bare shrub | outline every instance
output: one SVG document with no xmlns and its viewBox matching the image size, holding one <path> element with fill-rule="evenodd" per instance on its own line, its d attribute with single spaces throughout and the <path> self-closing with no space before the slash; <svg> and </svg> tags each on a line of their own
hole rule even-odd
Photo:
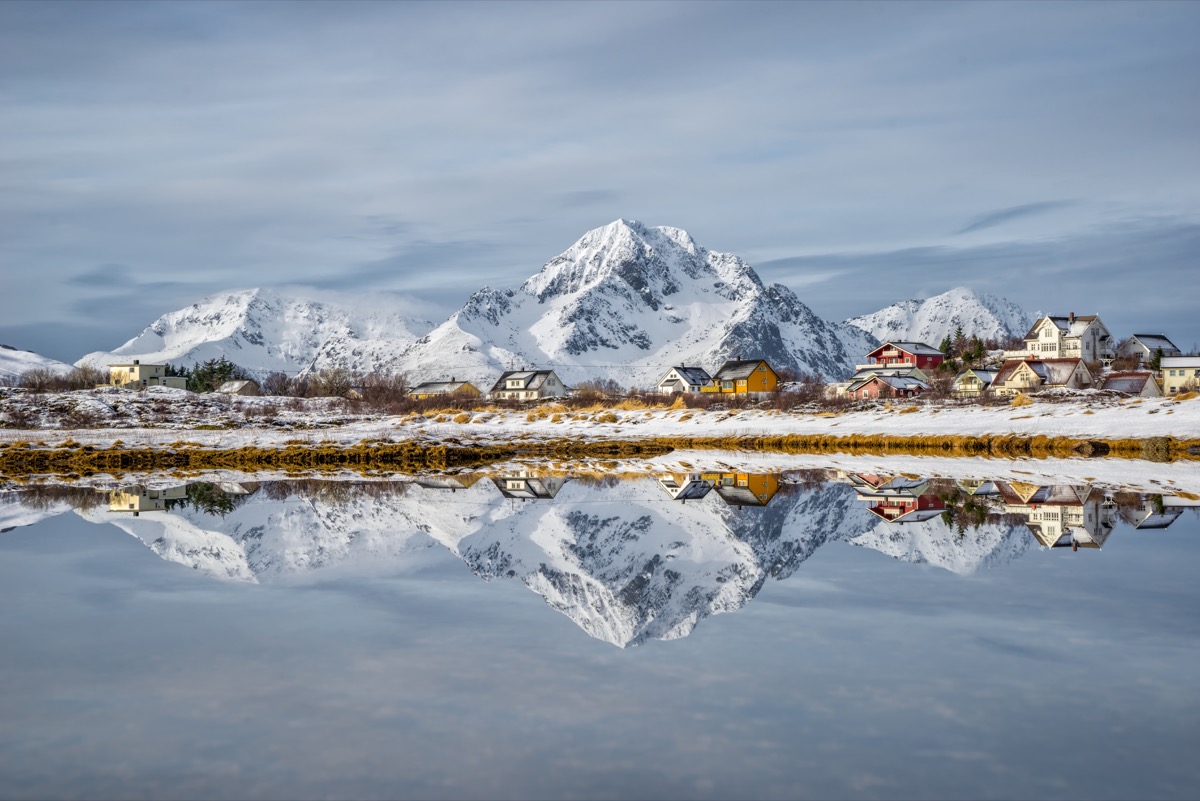
<svg viewBox="0 0 1200 801">
<path fill-rule="evenodd" d="M 21 373 L 19 380 L 21 386 L 36 392 L 45 392 L 55 390 L 61 377 L 54 370 L 47 368 L 32 368 Z"/>
</svg>

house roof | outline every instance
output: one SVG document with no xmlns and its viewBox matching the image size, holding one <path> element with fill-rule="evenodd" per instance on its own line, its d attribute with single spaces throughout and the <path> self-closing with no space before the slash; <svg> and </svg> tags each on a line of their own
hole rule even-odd
<svg viewBox="0 0 1200 801">
<path fill-rule="evenodd" d="M 1163 368 L 1181 368 L 1195 367 L 1200 368 L 1200 356 L 1174 356 L 1170 357 L 1162 357 L 1160 367 Z"/>
<path fill-rule="evenodd" d="M 725 362 L 712 378 L 718 380 L 731 380 L 748 378 L 757 368 L 761 363 L 772 369 L 763 359 L 754 359 L 752 360 L 735 360 Z"/>
<path fill-rule="evenodd" d="M 1160 333 L 1158 334 L 1133 334 L 1130 340 L 1135 340 L 1144 346 L 1151 352 L 1158 348 L 1162 348 L 1165 353 L 1173 352 L 1177 353 L 1181 352 L 1179 348 L 1172 343 L 1166 335 Z"/>
<path fill-rule="evenodd" d="M 1036 321 L 1023 339 L 1031 339 L 1044 320 L 1048 319 L 1052 322 L 1062 331 L 1071 336 L 1080 336 L 1095 321 L 1099 321 L 1098 315 L 1080 315 L 1068 316 L 1046 315 Z"/>
<path fill-rule="evenodd" d="M 955 377 L 956 382 L 964 376 L 968 374 L 973 374 L 980 379 L 983 384 L 990 384 L 994 381 L 998 371 L 994 370 L 988 370 L 969 368 L 961 371 Z"/>
<path fill-rule="evenodd" d="M 710 383 L 712 379 L 705 369 L 698 367 L 676 366 L 671 368 L 690 385 L 700 385 Z M 664 382 L 660 380 L 660 385 Z"/>
<path fill-rule="evenodd" d="M 928 389 L 928 385 L 925 381 L 909 376 L 895 375 L 875 374 L 852 389 L 856 390 L 869 383 L 873 380 L 877 380 L 897 390 L 906 391 L 914 389 L 918 389 L 923 390 Z"/>
<path fill-rule="evenodd" d="M 409 394 L 451 394 L 458 391 L 464 387 L 470 385 L 470 382 L 446 381 L 438 382 L 425 382 L 413 388 Z"/>
<path fill-rule="evenodd" d="M 1109 374 L 1103 384 L 1102 389 L 1133 394 L 1140 394 L 1145 387 L 1146 381 L 1152 378 L 1151 372 L 1119 372 Z"/>
<path fill-rule="evenodd" d="M 928 355 L 945 356 L 941 351 L 925 343 L 912 341 L 888 341 L 872 351 L 868 355 L 887 348 L 892 347 L 914 355 Z"/>
<path fill-rule="evenodd" d="M 549 376 L 554 375 L 552 370 L 524 370 L 520 371 L 504 371 L 491 389 L 492 393 L 508 390 L 507 383 L 510 379 L 518 379 L 522 380 L 521 390 L 532 390 L 539 389 Z"/>
<path fill-rule="evenodd" d="M 216 389 L 217 392 L 224 393 L 236 393 L 249 385 L 258 386 L 257 382 L 250 379 L 244 380 L 230 380 L 223 383 Z"/>
</svg>

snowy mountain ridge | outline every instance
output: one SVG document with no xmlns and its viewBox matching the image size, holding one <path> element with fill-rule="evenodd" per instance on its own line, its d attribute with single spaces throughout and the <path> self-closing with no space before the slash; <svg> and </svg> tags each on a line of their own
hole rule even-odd
<svg viewBox="0 0 1200 801">
<path fill-rule="evenodd" d="M 936 347 L 947 336 L 953 336 L 959 326 L 967 337 L 974 335 L 984 340 L 991 338 L 1001 340 L 1023 336 L 1033 323 L 1035 317 L 1007 299 L 986 293 L 979 293 L 964 287 L 957 287 L 927 299 L 901 301 L 872 313 L 847 319 L 844 323 L 867 332 L 880 341 L 894 340 L 923 342 Z"/>
<path fill-rule="evenodd" d="M 259 375 L 274 370 L 296 373 L 336 366 L 358 371 L 407 372 L 411 380 L 465 379 L 489 386 L 499 372 L 514 365 L 553 368 L 570 384 L 593 378 L 612 378 L 632 387 L 652 384 L 673 364 L 699 365 L 713 371 L 728 359 L 761 356 L 780 369 L 814 371 L 831 378 L 844 376 L 876 342 L 860 329 L 820 319 L 784 285 L 765 285 L 751 267 L 736 256 L 706 250 L 680 229 L 619 220 L 591 231 L 515 289 L 481 288 L 440 326 L 394 315 L 368 314 L 257 289 L 217 294 L 188 308 L 166 314 L 115 351 L 90 353 L 77 362 L 101 365 L 132 359 L 189 364 L 223 356 Z"/>
<path fill-rule="evenodd" d="M 65 373 L 71 371 L 71 365 L 41 355 L 32 351 L 20 350 L 5 344 L 0 344 L 0 380 L 15 379 L 28 370 L 37 369 L 48 369 L 58 373 Z"/>
</svg>

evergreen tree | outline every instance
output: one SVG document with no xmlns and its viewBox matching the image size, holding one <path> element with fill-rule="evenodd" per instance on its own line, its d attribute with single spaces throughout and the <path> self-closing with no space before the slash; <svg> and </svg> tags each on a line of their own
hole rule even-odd
<svg viewBox="0 0 1200 801">
<path fill-rule="evenodd" d="M 1164 355 L 1161 347 L 1156 348 L 1149 361 L 1149 368 L 1152 370 L 1157 371 L 1161 369 L 1161 361 Z"/>
<path fill-rule="evenodd" d="M 218 359 L 211 359 L 193 366 L 187 378 L 187 388 L 196 393 L 211 392 L 225 382 L 231 380 L 251 378 L 250 374 L 243 368 L 223 356 Z"/>
<path fill-rule="evenodd" d="M 941 342 L 938 349 L 948 357 L 951 355 L 951 350 L 952 344 L 950 335 L 948 333 Z"/>
</svg>

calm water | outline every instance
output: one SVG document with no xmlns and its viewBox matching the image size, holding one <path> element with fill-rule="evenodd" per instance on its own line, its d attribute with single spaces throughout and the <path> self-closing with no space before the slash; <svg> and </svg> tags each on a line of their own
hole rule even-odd
<svg viewBox="0 0 1200 801">
<path fill-rule="evenodd" d="M 1194 798 L 1200 795 L 1200 692 L 1195 681 L 1200 660 L 1200 518 L 1195 500 L 1090 487 L 808 471 L 782 474 L 693 473 L 628 479 L 518 473 L 379 483 L 282 482 L 133 486 L 105 492 L 60 487 L 0 496 L 0 794 L 4 797 L 353 798 L 958 798 Z"/>
</svg>

